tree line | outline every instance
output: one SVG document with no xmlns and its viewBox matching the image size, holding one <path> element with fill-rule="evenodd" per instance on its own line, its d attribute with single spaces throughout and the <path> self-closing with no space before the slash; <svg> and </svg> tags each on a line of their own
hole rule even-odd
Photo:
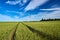
<svg viewBox="0 0 60 40">
<path fill-rule="evenodd" d="M 41 18 L 43 19 L 39 21 L 60 21 L 60 17 L 59 19 L 45 19 Z"/>
</svg>

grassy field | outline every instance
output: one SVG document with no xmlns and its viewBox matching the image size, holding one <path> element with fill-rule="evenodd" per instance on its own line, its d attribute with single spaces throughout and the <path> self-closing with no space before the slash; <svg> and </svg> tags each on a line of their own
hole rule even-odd
<svg viewBox="0 0 60 40">
<path fill-rule="evenodd" d="M 25 24 L 36 30 L 40 31 L 40 32 L 44 33 L 43 36 L 45 34 L 57 37 L 58 38 L 60 38 L 60 21 L 43 21 L 41 22 L 25 22 Z M 41 34 L 41 36 L 42 36 L 42 35 Z"/>
<path fill-rule="evenodd" d="M 17 22 L 0 22 L 0 40 L 9 40 L 8 37 L 11 36 L 12 38 L 10 38 L 11 40 L 60 40 L 60 21 L 42 21 L 42 22 L 21 22 L 18 24 Z M 15 29 L 15 32 L 14 29 Z M 16 29 L 15 28 L 16 28 Z M 12 39 L 13 38 L 13 39 Z"/>
<path fill-rule="evenodd" d="M 30 26 L 31 27 L 35 29 L 46 33 L 49 34 L 53 35 L 58 36 L 60 37 L 60 21 L 47 21 L 43 22 L 26 22 L 25 24 Z"/>
<path fill-rule="evenodd" d="M 40 40 L 41 38 L 35 34 L 32 34 L 34 33 L 30 31 L 26 26 L 21 23 L 20 24 L 17 29 L 16 34 L 15 40 Z"/>
<path fill-rule="evenodd" d="M 8 40 L 8 38 L 10 34 L 10 33 L 12 30 L 13 28 L 14 30 L 14 26 L 15 27 L 17 23 L 7 22 L 0 22 L 0 40 Z"/>
</svg>

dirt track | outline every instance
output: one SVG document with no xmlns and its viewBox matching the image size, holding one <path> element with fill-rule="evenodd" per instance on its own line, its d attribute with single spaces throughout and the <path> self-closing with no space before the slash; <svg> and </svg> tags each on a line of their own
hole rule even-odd
<svg viewBox="0 0 60 40">
<path fill-rule="evenodd" d="M 27 25 L 23 23 L 21 24 L 25 25 L 31 32 L 38 34 L 36 35 L 39 35 L 39 37 L 44 38 L 46 38 L 46 40 L 60 40 L 60 38 L 59 38 L 55 36 L 53 36 L 49 34 L 44 33 L 44 32 L 33 29 L 32 27 Z"/>
<path fill-rule="evenodd" d="M 19 23 L 15 26 L 16 27 L 12 29 L 9 35 L 8 40 L 16 40 L 14 38 L 16 34 L 16 31 L 18 27 Z"/>
<path fill-rule="evenodd" d="M 46 38 L 46 40 L 60 40 L 60 38 L 58 38 L 54 36 L 52 36 L 43 32 L 36 30 L 27 25 L 23 23 L 22 24 L 24 25 L 32 32 L 37 34 L 38 35 L 43 38 Z M 18 23 L 15 28 L 13 28 L 8 38 L 8 40 L 16 40 L 14 38 L 16 35 L 16 31 L 18 27 L 18 25 L 21 23 Z"/>
</svg>

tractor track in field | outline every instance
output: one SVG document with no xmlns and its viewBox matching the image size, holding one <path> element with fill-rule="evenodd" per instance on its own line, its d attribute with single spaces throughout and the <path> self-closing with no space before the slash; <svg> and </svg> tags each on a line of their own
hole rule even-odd
<svg viewBox="0 0 60 40">
<path fill-rule="evenodd" d="M 16 35 L 16 31 L 18 27 L 18 25 L 21 23 L 19 23 L 15 26 L 16 27 L 12 29 L 9 35 L 8 40 L 16 40 L 14 38 Z"/>
<path fill-rule="evenodd" d="M 32 27 L 27 25 L 23 23 L 22 24 L 24 25 L 32 32 L 37 34 L 39 37 L 46 38 L 46 40 L 60 40 L 60 38 L 55 36 L 53 36 L 49 34 L 47 34 L 41 31 L 39 31 L 35 29 L 31 28 Z"/>
</svg>

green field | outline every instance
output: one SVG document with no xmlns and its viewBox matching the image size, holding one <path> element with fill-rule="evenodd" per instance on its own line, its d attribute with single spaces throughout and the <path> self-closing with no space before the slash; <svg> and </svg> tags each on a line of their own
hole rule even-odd
<svg viewBox="0 0 60 40">
<path fill-rule="evenodd" d="M 13 28 L 14 30 L 14 26 L 15 27 L 17 23 L 5 22 L 1 22 L 0 25 L 0 40 L 8 40 L 9 35 Z"/>
<path fill-rule="evenodd" d="M 0 40 L 60 40 L 60 21 L 43 21 L 39 22 L 18 22 L 20 23 L 16 22 L 0 22 Z"/>
</svg>

